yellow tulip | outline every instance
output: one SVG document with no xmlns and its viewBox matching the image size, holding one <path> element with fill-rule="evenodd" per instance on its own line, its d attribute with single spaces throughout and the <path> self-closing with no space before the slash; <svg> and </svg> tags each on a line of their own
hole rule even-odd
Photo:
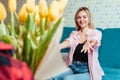
<svg viewBox="0 0 120 80">
<path fill-rule="evenodd" d="M 40 18 L 45 18 L 48 14 L 48 7 L 46 1 L 47 0 L 40 0 L 39 5 L 39 12 Z"/>
<path fill-rule="evenodd" d="M 67 4 L 68 0 L 60 0 L 59 3 L 59 9 L 60 13 L 62 13 Z"/>
<path fill-rule="evenodd" d="M 26 8 L 28 12 L 33 14 L 34 12 L 35 4 L 35 0 L 26 0 Z"/>
<path fill-rule="evenodd" d="M 39 25 L 40 25 L 40 21 L 39 10 L 39 6 L 37 6 L 39 5 L 35 6 L 35 22 Z"/>
<path fill-rule="evenodd" d="M 6 12 L 6 10 L 3 4 L 0 2 L 0 21 L 5 19 L 7 15 Z"/>
<path fill-rule="evenodd" d="M 53 1 L 52 2 L 50 5 L 48 12 L 48 19 L 49 21 L 53 21 L 57 19 L 58 19 L 58 18 L 60 15 L 59 10 L 58 1 L 55 0 Z"/>
<path fill-rule="evenodd" d="M 8 10 L 11 12 L 15 12 L 16 10 L 16 0 L 8 0 Z"/>
<path fill-rule="evenodd" d="M 28 14 L 26 8 L 26 4 L 23 4 L 23 5 L 19 13 L 19 20 L 22 22 L 26 22 Z"/>
</svg>

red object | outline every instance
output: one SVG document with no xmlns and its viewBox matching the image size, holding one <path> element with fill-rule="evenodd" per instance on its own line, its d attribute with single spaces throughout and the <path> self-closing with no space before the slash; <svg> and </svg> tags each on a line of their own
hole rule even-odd
<svg viewBox="0 0 120 80">
<path fill-rule="evenodd" d="M 7 51 L 12 50 L 15 48 L 10 44 L 2 42 L 0 42 L 0 80 L 34 80 L 32 71 L 31 71 L 25 62 L 15 59 L 11 56 L 10 56 L 7 54 L 2 54 L 5 53 L 6 50 L 9 54 L 9 52 Z"/>
<path fill-rule="evenodd" d="M 10 50 L 15 48 L 10 44 L 2 42 L 0 42 L 0 50 Z"/>
<path fill-rule="evenodd" d="M 11 57 L 9 57 L 5 55 L 0 53 L 0 80 L 34 80 L 34 78 L 32 72 L 29 68 L 25 62 L 15 59 Z"/>
</svg>

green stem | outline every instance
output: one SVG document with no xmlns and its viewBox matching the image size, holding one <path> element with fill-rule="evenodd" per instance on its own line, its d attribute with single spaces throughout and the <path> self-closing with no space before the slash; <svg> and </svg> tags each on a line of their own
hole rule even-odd
<svg viewBox="0 0 120 80">
<path fill-rule="evenodd" d="M 11 35 L 14 36 L 15 36 L 15 32 L 14 23 L 14 13 L 12 11 L 10 15 L 11 18 L 10 19 L 11 31 Z"/>
<path fill-rule="evenodd" d="M 0 28 L 1 32 L 3 35 L 7 35 L 7 29 L 5 25 L 3 20 L 2 20 L 0 25 L 2 25 Z"/>
<path fill-rule="evenodd" d="M 43 35 L 45 30 L 45 23 L 46 19 L 44 18 L 43 17 L 40 21 L 40 25 L 39 28 L 40 26 L 40 31 L 41 35 Z"/>
<path fill-rule="evenodd" d="M 37 54 L 36 65 L 35 63 L 36 67 L 35 65 L 35 70 L 36 70 L 39 64 L 44 56 L 46 52 L 48 47 L 51 40 L 58 28 L 61 22 L 61 18 L 62 19 L 61 17 L 52 27 L 51 25 L 52 29 L 48 30 L 47 34 L 43 35 L 45 37 L 43 38 L 39 41 L 39 47 L 38 45 L 39 48 Z"/>
<path fill-rule="evenodd" d="M 15 16 L 17 20 L 18 22 L 19 20 L 19 18 L 17 13 L 15 11 Z"/>
</svg>

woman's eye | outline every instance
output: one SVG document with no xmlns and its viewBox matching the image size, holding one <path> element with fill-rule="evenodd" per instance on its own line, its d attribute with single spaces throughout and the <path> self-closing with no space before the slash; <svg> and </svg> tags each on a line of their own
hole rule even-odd
<svg viewBox="0 0 120 80">
<path fill-rule="evenodd" d="M 87 18 L 85 15 L 83 18 Z"/>
<path fill-rule="evenodd" d="M 82 17 L 77 17 L 77 19 L 80 19 Z"/>
</svg>

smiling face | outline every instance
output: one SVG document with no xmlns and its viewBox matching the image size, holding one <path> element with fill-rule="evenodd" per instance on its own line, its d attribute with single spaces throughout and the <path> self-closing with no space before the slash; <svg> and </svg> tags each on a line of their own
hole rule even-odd
<svg viewBox="0 0 120 80">
<path fill-rule="evenodd" d="M 91 20 L 91 15 L 89 9 L 86 7 L 81 7 L 81 9 L 80 7 L 76 13 L 74 18 L 75 18 L 76 29 L 77 31 L 81 30 L 81 29 L 86 27 L 94 29 L 94 27 Z"/>
<path fill-rule="evenodd" d="M 87 14 L 83 9 L 82 11 L 81 11 L 77 14 L 76 21 L 78 25 L 79 25 L 81 29 L 88 27 L 89 27 L 89 18 Z"/>
</svg>

